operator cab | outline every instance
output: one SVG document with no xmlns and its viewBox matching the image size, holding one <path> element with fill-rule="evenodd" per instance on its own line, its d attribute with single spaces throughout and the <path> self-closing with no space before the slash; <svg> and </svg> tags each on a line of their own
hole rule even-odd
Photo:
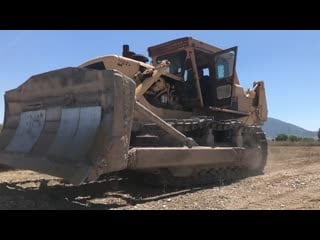
<svg viewBox="0 0 320 240">
<path fill-rule="evenodd" d="M 231 107 L 232 91 L 232 85 L 239 83 L 235 71 L 237 47 L 229 48 L 231 49 L 222 50 L 210 45 L 188 37 L 175 40 L 148 48 L 149 55 L 152 59 L 153 65 L 156 65 L 163 60 L 167 60 L 171 63 L 167 70 L 168 75 L 174 75 L 178 77 L 180 83 L 174 83 L 176 86 L 176 93 L 179 96 L 181 104 L 192 109 L 196 108 L 211 107 L 220 107 L 227 108 Z"/>
</svg>

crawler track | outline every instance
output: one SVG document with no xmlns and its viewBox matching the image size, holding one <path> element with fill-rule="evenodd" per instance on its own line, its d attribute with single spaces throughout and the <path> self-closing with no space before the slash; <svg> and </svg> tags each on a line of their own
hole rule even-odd
<svg viewBox="0 0 320 240">
<path fill-rule="evenodd" d="M 216 133 L 224 133 L 224 138 L 229 139 L 227 143 L 216 143 L 212 146 L 219 146 L 222 144 L 226 144 L 231 147 L 237 145 L 232 140 L 235 131 L 241 128 L 243 139 L 243 147 L 250 148 L 261 148 L 261 159 L 256 159 L 250 160 L 249 165 L 242 164 L 232 165 L 226 165 L 199 167 L 195 166 L 191 168 L 187 169 L 190 173 L 188 176 L 175 176 L 174 169 L 157 169 L 151 173 L 145 173 L 145 183 L 159 186 L 182 187 L 190 187 L 201 186 L 211 184 L 219 184 L 236 180 L 249 176 L 262 174 L 267 161 L 268 146 L 265 134 L 259 126 L 246 126 L 237 120 L 219 121 L 215 121 L 211 118 L 206 117 L 198 120 L 167 120 L 170 124 L 185 134 L 193 137 L 197 140 L 201 142 L 203 137 L 202 134 L 206 132 L 212 131 Z M 159 131 L 155 125 L 146 125 L 146 130 L 151 134 L 160 136 Z"/>
</svg>

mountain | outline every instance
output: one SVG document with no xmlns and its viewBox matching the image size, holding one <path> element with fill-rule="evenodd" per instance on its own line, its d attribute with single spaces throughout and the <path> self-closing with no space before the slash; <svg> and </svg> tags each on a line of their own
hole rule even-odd
<svg viewBox="0 0 320 240">
<path fill-rule="evenodd" d="M 313 138 L 317 136 L 317 132 L 309 131 L 302 128 L 293 124 L 288 123 L 274 118 L 268 118 L 263 127 L 263 129 L 265 132 L 267 136 L 267 138 L 274 138 L 279 134 L 284 133 L 282 134 L 293 135 L 300 137 Z"/>
</svg>

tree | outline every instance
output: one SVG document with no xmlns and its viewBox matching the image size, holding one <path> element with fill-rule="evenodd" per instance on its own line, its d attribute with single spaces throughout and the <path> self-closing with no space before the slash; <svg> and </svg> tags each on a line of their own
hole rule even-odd
<svg viewBox="0 0 320 240">
<path fill-rule="evenodd" d="M 320 129 L 319 127 L 318 134 L 318 141 L 320 141 Z"/>
<path fill-rule="evenodd" d="M 302 141 L 305 142 L 313 142 L 314 140 L 314 138 L 303 138 Z"/>
<path fill-rule="evenodd" d="M 277 141 L 287 141 L 288 140 L 288 136 L 285 134 L 278 134 L 276 138 L 274 139 Z"/>
<path fill-rule="evenodd" d="M 299 140 L 297 136 L 293 135 L 290 135 L 288 138 L 290 142 L 297 142 Z"/>
</svg>

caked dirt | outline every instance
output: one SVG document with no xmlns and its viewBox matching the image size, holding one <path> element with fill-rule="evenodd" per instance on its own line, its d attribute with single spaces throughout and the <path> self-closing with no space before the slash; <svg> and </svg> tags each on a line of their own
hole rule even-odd
<svg viewBox="0 0 320 240">
<path fill-rule="evenodd" d="M 170 189 L 147 186 L 140 182 L 133 176 L 126 177 L 120 176 L 89 184 L 78 186 L 63 183 L 61 179 L 31 171 L 12 170 L 0 167 L 0 209 L 119 209 L 213 209 L 320 209 L 320 147 L 298 147 L 270 146 L 268 161 L 264 175 L 251 177 L 225 184 L 187 189 Z"/>
</svg>

